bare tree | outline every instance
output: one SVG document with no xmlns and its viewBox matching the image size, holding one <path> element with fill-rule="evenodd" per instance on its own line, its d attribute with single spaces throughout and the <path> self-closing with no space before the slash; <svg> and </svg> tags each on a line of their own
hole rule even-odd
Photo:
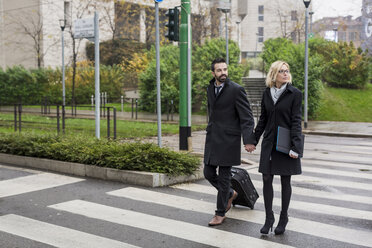
<svg viewBox="0 0 372 248">
<path fill-rule="evenodd" d="M 5 38 L 9 44 L 10 43 L 18 48 L 22 48 L 25 52 L 26 55 L 29 50 L 35 51 L 31 59 L 36 58 L 38 68 L 42 67 L 44 63 L 44 58 L 49 50 L 51 48 L 59 41 L 54 38 L 51 44 L 46 47 L 44 41 L 45 37 L 44 30 L 43 18 L 41 15 L 39 8 L 36 8 L 31 11 L 26 11 L 26 10 L 14 13 L 6 13 L 6 18 L 10 24 L 7 30 L 13 30 L 7 33 L 13 34 Z M 25 36 L 31 39 L 25 39 L 24 36 Z"/>
<path fill-rule="evenodd" d="M 72 105 L 75 105 L 76 101 L 75 100 L 75 89 L 76 77 L 77 59 L 81 42 L 80 38 L 79 40 L 78 40 L 74 38 L 74 34 L 72 26 L 71 20 L 74 19 L 82 19 L 85 14 L 89 14 L 90 10 L 95 8 L 94 1 L 92 0 L 71 0 L 71 7 L 73 6 L 74 11 L 70 10 L 66 11 L 66 16 L 64 17 L 71 21 L 70 22 L 68 20 L 67 23 L 66 29 L 70 35 L 72 44 L 72 71 L 73 69 L 72 76 L 72 91 L 71 95 Z"/>
<path fill-rule="evenodd" d="M 304 32 L 304 20 L 305 22 L 304 13 L 304 9 L 301 4 L 301 9 L 296 3 L 295 5 L 292 1 L 285 0 L 281 1 L 275 1 L 267 8 L 271 8 L 272 12 L 276 14 L 274 18 L 279 22 L 280 29 L 278 35 L 284 38 L 291 38 L 295 42 L 301 42 L 301 37 Z"/>
</svg>

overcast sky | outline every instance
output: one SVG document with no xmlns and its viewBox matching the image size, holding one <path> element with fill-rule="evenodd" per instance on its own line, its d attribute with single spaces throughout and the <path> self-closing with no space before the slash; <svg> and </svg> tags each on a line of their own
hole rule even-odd
<svg viewBox="0 0 372 248">
<path fill-rule="evenodd" d="M 313 9 L 314 13 L 313 17 L 315 21 L 324 17 L 330 17 L 343 16 L 352 15 L 354 19 L 355 18 L 361 16 L 361 14 L 362 0 L 312 0 Z"/>
</svg>

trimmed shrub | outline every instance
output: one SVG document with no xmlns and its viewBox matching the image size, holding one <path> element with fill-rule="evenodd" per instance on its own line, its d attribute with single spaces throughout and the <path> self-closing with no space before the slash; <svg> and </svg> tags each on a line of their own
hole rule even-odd
<svg viewBox="0 0 372 248">
<path fill-rule="evenodd" d="M 24 134 L 5 134 L 0 136 L 0 152 L 10 154 L 51 159 L 69 162 L 73 162 L 118 169 L 123 170 L 135 170 L 169 174 L 170 175 L 192 175 L 199 167 L 200 163 L 200 159 L 190 154 L 172 151 L 166 148 L 160 148 L 154 144 L 148 143 L 121 143 L 117 141 L 108 140 L 104 139 L 100 140 L 83 136 L 56 136 Z"/>
<path fill-rule="evenodd" d="M 355 48 L 352 42 L 349 43 L 345 42 L 338 42 L 338 43 L 318 38 L 319 39 L 310 40 L 309 45 L 311 52 L 318 54 L 322 57 L 325 65 L 325 69 L 322 75 L 323 80 L 329 85 L 333 87 L 363 89 L 368 82 L 368 72 L 369 62 L 368 51 L 364 52 L 359 48 Z"/>
<path fill-rule="evenodd" d="M 40 104 L 44 102 L 46 96 L 50 104 L 62 104 L 62 73 L 60 69 L 42 68 L 38 69 L 28 70 L 20 66 L 15 66 L 4 71 L 0 67 L 0 104 L 12 104 L 22 102 L 22 104 Z M 95 91 L 95 72 L 94 67 L 90 62 L 84 61 L 78 63 L 77 68 L 75 91 L 76 103 L 81 104 L 89 104 L 91 97 Z M 119 99 L 122 94 L 121 90 L 127 79 L 121 65 L 105 66 L 100 67 L 100 86 L 101 92 L 107 92 L 110 98 Z M 67 66 L 66 71 L 65 85 L 66 89 L 66 104 L 70 104 L 72 87 L 71 83 L 72 73 L 72 68 Z"/>
</svg>

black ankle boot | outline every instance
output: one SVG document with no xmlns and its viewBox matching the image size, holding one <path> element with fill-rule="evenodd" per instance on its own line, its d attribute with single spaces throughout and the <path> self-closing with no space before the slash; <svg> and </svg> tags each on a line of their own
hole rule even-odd
<svg viewBox="0 0 372 248">
<path fill-rule="evenodd" d="M 273 225 L 275 221 L 275 220 L 273 212 L 270 212 L 272 213 L 266 215 L 265 223 L 263 227 L 260 230 L 261 233 L 264 234 L 268 234 L 268 233 L 271 227 L 271 232 L 272 230 Z"/>
<path fill-rule="evenodd" d="M 277 226 L 274 231 L 275 233 L 275 235 L 279 235 L 284 233 L 285 231 L 286 226 L 288 222 L 288 214 L 286 213 L 281 212 L 279 221 Z"/>
</svg>

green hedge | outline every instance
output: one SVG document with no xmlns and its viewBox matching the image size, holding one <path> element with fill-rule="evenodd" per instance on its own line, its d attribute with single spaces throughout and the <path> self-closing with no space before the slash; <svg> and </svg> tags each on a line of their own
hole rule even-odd
<svg viewBox="0 0 372 248">
<path fill-rule="evenodd" d="M 332 87 L 356 89 L 364 89 L 368 82 L 368 73 L 370 58 L 367 51 L 363 52 L 361 48 L 356 48 L 352 42 L 349 43 L 345 42 L 335 42 L 329 41 L 319 38 L 315 39 L 311 39 L 309 43 L 310 53 L 310 57 L 313 54 L 317 54 L 321 56 L 324 62 L 325 69 L 322 75 L 323 81 Z"/>
<path fill-rule="evenodd" d="M 58 104 L 62 104 L 62 74 L 60 69 L 44 68 L 29 70 L 21 66 L 15 66 L 4 70 L 0 68 L 0 105 L 19 103 L 28 104 L 42 104 L 47 97 L 49 103 Z M 100 88 L 101 92 L 107 92 L 110 101 L 119 101 L 122 94 L 121 89 L 126 83 L 126 74 L 119 65 L 109 66 L 101 65 L 100 70 Z M 75 85 L 75 99 L 77 104 L 91 104 L 91 97 L 95 91 L 95 73 L 94 66 L 85 61 L 78 64 Z M 68 106 L 71 102 L 72 92 L 72 67 L 66 67 L 66 79 L 65 83 L 66 91 L 66 103 Z"/>
<path fill-rule="evenodd" d="M 9 154 L 34 157 L 51 159 L 69 162 L 73 162 L 123 170 L 131 170 L 164 173 L 170 175 L 191 175 L 199 168 L 200 162 L 199 158 L 189 154 L 172 151 L 166 148 L 160 148 L 154 144 L 134 142 L 130 143 L 124 143 L 104 139 L 100 140 L 83 136 L 52 136 L 44 135 L 44 136 L 29 134 L 2 134 L 0 137 L 0 152 Z"/>
</svg>

